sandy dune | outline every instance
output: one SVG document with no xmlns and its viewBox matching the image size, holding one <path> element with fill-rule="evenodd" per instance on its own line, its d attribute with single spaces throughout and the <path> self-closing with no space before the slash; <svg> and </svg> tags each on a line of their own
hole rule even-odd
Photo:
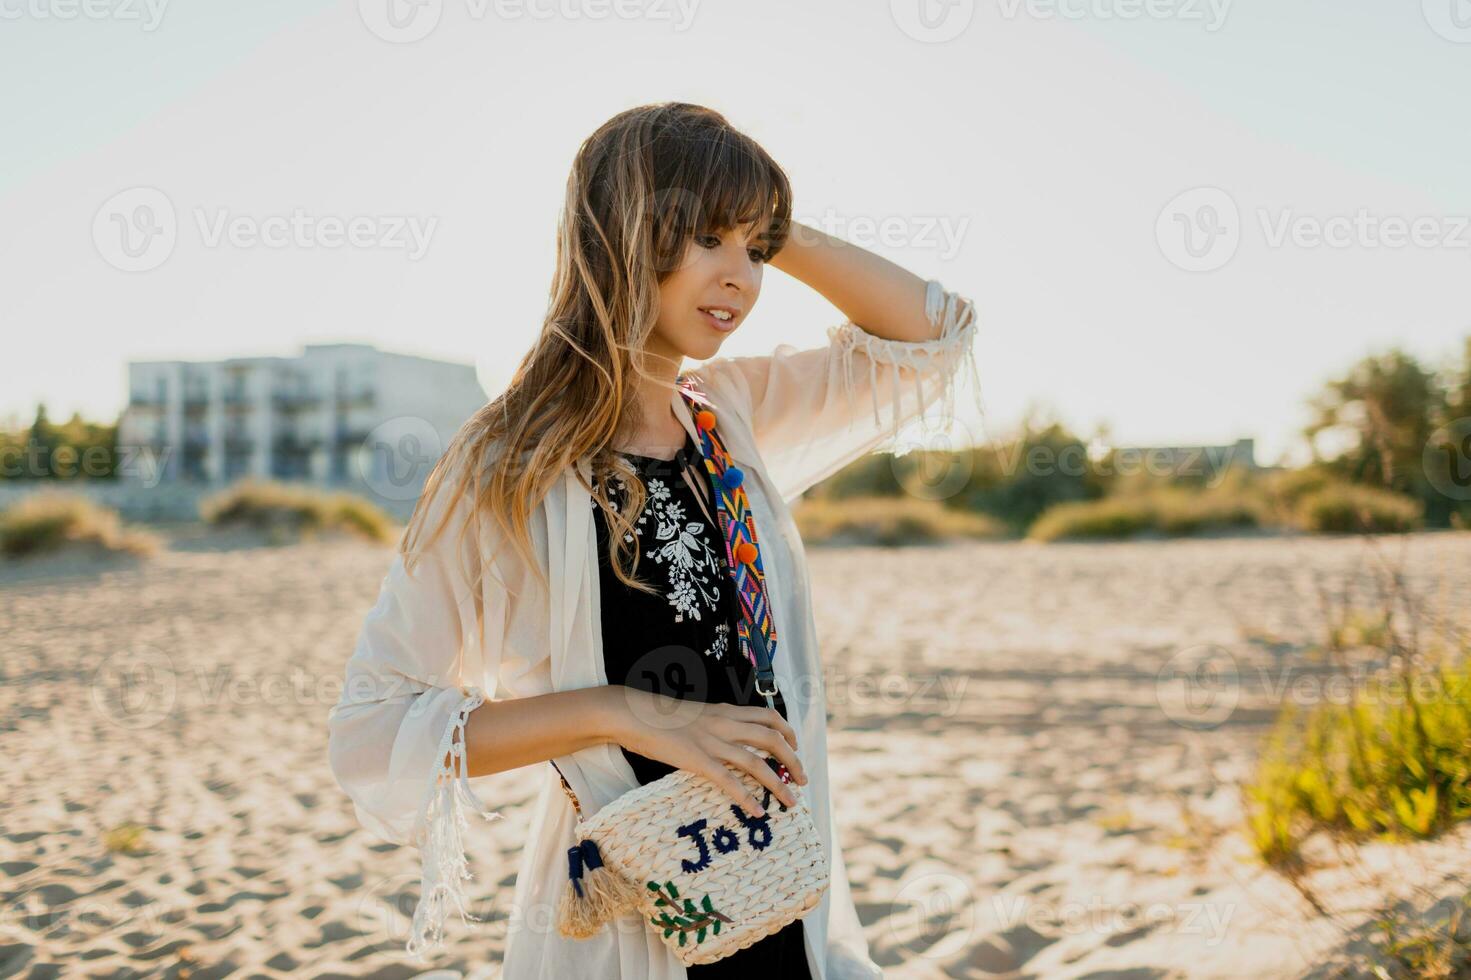
<svg viewBox="0 0 1471 980">
<path fill-rule="evenodd" d="M 834 775 L 856 899 L 876 957 L 893 977 L 1282 977 L 1335 975 L 1322 963 L 1359 964 L 1366 929 L 1316 916 L 1289 886 L 1253 864 L 1241 838 L 1235 782 L 1249 770 L 1254 746 L 1289 681 L 1308 692 L 1322 671 L 1301 653 L 1321 632 L 1314 581 L 1338 592 L 1367 589 L 1373 554 L 1358 540 L 1228 539 L 1107 545 L 980 544 L 928 549 L 815 549 L 810 553 L 826 659 Z M 417 882 L 416 856 L 361 832 L 325 764 L 325 723 L 353 638 L 390 559 L 388 549 L 344 540 L 224 549 L 185 535 L 175 549 L 145 563 L 0 566 L 1 711 L 6 779 L 0 814 L 0 976 L 413 976 L 424 970 L 401 955 Z M 480 925 L 452 923 L 452 945 L 435 965 L 472 975 L 494 976 L 535 773 L 530 768 L 479 781 L 508 819 L 474 826 L 471 854 Z M 1325 866 L 1314 881 L 1342 907 L 1369 907 L 1400 888 L 1414 911 L 1471 886 L 1471 833 L 1409 849 L 1370 849 L 1359 867 Z M 1384 539 L 1386 554 L 1403 553 L 1415 589 L 1432 598 L 1471 580 L 1471 534 Z M 1200 659 L 1226 671 L 1193 673 Z"/>
</svg>

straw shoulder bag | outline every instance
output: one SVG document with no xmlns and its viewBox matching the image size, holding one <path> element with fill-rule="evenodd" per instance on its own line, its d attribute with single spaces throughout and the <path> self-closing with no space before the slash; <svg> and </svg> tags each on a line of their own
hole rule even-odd
<svg viewBox="0 0 1471 980">
<path fill-rule="evenodd" d="M 576 844 L 569 849 L 569 887 L 558 908 L 560 934 L 580 939 L 594 935 L 613 917 L 637 908 L 685 966 L 710 963 L 730 955 L 787 926 L 816 907 L 829 883 L 830 861 L 802 789 L 778 761 L 761 756 L 791 788 L 798 802 L 790 808 L 748 773 L 727 764 L 727 769 L 761 802 L 766 814 L 753 817 L 707 777 L 681 769 L 623 794 L 586 819 L 565 775 L 560 779 L 577 815 Z M 773 709 L 777 688 L 771 661 L 777 639 L 767 599 L 754 518 L 742 484 L 743 474 L 733 463 L 715 428 L 716 419 L 703 395 L 681 377 L 680 390 L 694 411 L 705 465 L 714 478 L 718 514 L 741 611 L 737 632 L 742 650 L 755 667 L 756 689 Z"/>
</svg>

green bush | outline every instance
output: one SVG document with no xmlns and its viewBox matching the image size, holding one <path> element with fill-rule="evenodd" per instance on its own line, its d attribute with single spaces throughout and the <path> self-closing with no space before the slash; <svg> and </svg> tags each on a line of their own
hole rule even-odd
<svg viewBox="0 0 1471 980">
<path fill-rule="evenodd" d="M 102 506 L 79 494 L 48 489 L 31 494 L 0 513 L 0 554 L 14 558 L 73 548 L 86 548 L 98 553 L 115 553 L 142 556 L 151 555 L 159 549 L 160 543 L 156 536 L 140 529 L 123 527 L 116 511 Z"/>
<path fill-rule="evenodd" d="M 395 524 L 388 515 L 365 499 L 348 493 L 323 491 L 313 487 L 254 479 L 245 479 L 200 502 L 200 516 L 206 523 L 217 526 L 240 525 L 275 532 L 310 534 L 326 531 L 342 531 L 379 542 L 392 543 L 395 539 Z"/>
<path fill-rule="evenodd" d="M 1050 541 L 1065 539 L 1104 539 L 1125 538 L 1144 533 L 1168 536 L 1180 536 L 1225 529 L 1262 526 L 1270 523 L 1263 504 L 1249 488 L 1234 485 L 1228 488 L 1199 491 L 1167 486 L 1160 486 L 1094 501 L 1066 503 L 1052 507 L 1029 529 L 1028 536 L 1031 540 Z"/>
<path fill-rule="evenodd" d="M 1419 502 L 1406 496 L 1377 488 L 1342 483 L 1326 485 L 1303 496 L 1298 503 L 1296 513 L 1299 526 L 1306 531 L 1324 533 L 1399 533 L 1413 530 L 1423 524 L 1423 509 Z"/>
<path fill-rule="evenodd" d="M 806 500 L 794 510 L 794 518 L 805 543 L 849 543 L 893 546 L 956 539 L 996 539 L 1008 536 L 1004 523 L 989 517 L 946 508 L 940 502 L 909 497 L 873 497 Z"/>
<path fill-rule="evenodd" d="M 1064 539 L 1103 539 L 1128 537 L 1155 527 L 1156 511 L 1152 502 L 1146 497 L 1119 497 L 1093 501 L 1058 504 L 1045 511 L 1031 527 L 1026 535 L 1029 539 L 1046 542 Z"/>
<path fill-rule="evenodd" d="M 1432 668 L 1385 680 L 1374 698 L 1361 696 L 1348 703 L 1323 703 L 1304 713 L 1289 703 L 1265 742 L 1254 778 L 1247 786 L 1247 828 L 1258 855 L 1276 867 L 1297 862 L 1302 842 L 1316 830 L 1357 838 L 1417 839 L 1430 837 L 1471 816 L 1471 665 L 1462 665 Z"/>
</svg>

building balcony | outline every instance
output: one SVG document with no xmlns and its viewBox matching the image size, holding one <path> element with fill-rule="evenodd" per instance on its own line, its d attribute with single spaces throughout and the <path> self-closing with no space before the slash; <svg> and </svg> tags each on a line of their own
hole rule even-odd
<svg viewBox="0 0 1471 980">
<path fill-rule="evenodd" d="M 316 393 L 305 391 L 275 391 L 272 396 L 272 401 L 276 408 L 283 411 L 295 411 L 317 407 L 321 402 L 321 397 Z"/>
<path fill-rule="evenodd" d="M 291 454 L 308 453 L 320 447 L 326 441 L 317 433 L 287 433 L 277 433 L 274 442 L 274 448 L 279 452 Z"/>
</svg>

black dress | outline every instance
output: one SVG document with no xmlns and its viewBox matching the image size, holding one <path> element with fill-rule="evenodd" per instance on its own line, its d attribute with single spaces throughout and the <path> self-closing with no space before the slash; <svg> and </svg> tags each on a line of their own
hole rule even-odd
<svg viewBox="0 0 1471 980">
<path fill-rule="evenodd" d="M 754 668 L 740 650 L 736 630 L 740 608 L 716 516 L 713 481 L 692 438 L 687 434 L 685 444 L 673 460 L 621 453 L 635 468 L 649 493 L 632 533 L 640 554 L 637 577 L 655 588 L 655 595 L 628 588 L 613 574 L 610 562 L 609 526 L 601 508 L 593 501 L 598 544 L 604 662 L 609 683 L 700 702 L 765 706 L 765 698 L 755 690 Z M 779 931 L 714 963 L 686 967 L 689 976 L 711 980 L 755 976 L 767 980 L 810 980 L 801 918 Z M 673 766 L 621 749 L 642 786 L 674 771 Z M 609 497 L 621 507 L 623 487 L 614 480 Z M 787 718 L 786 707 L 779 693 L 774 700 L 778 713 Z"/>
</svg>

